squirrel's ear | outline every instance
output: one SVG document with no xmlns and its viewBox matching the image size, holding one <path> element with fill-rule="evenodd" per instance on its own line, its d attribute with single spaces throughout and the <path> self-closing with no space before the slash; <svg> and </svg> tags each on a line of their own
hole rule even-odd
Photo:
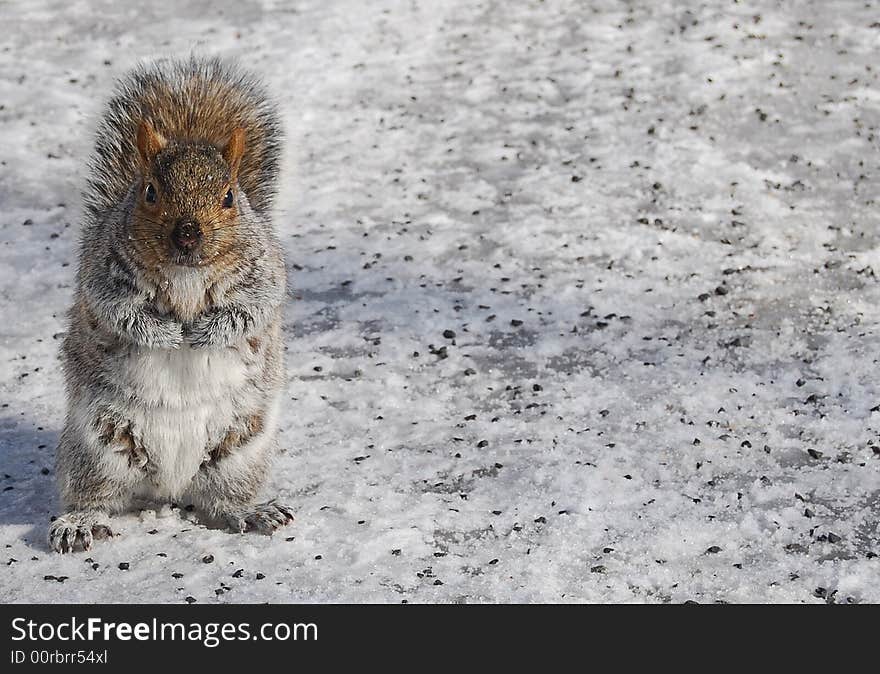
<svg viewBox="0 0 880 674">
<path fill-rule="evenodd" d="M 230 169 L 230 174 L 233 180 L 236 180 L 240 162 L 244 151 L 245 143 L 245 129 L 240 127 L 233 131 L 223 150 L 223 155 Z"/>
<path fill-rule="evenodd" d="M 148 121 L 144 120 L 139 123 L 137 134 L 137 145 L 142 161 L 144 167 L 150 167 L 157 154 L 165 147 L 166 141 L 164 137 L 156 131 Z"/>
</svg>

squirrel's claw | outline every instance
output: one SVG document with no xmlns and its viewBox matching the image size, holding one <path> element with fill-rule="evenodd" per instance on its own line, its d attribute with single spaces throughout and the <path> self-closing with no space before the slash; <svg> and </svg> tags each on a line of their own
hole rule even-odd
<svg viewBox="0 0 880 674">
<path fill-rule="evenodd" d="M 50 549 L 59 553 L 65 553 L 90 550 L 94 540 L 99 540 L 111 537 L 113 533 L 108 524 L 91 521 L 75 516 L 63 516 L 58 518 L 49 526 L 48 541 Z"/>
<path fill-rule="evenodd" d="M 294 520 L 294 516 L 290 507 L 277 503 L 273 500 L 266 503 L 257 505 L 250 508 L 227 514 L 224 518 L 230 529 L 236 533 L 253 532 L 267 535 L 271 535 L 278 529 Z"/>
</svg>

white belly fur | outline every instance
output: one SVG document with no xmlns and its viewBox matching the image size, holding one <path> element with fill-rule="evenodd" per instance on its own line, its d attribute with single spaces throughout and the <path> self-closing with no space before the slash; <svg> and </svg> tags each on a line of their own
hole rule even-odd
<svg viewBox="0 0 880 674">
<path fill-rule="evenodd" d="M 176 498 L 185 491 L 210 450 L 222 439 L 242 409 L 252 409 L 257 400 L 257 391 L 248 385 L 249 367 L 238 350 L 230 348 L 193 349 L 185 345 L 175 350 L 139 349 L 131 353 L 124 376 L 128 385 L 137 396 L 138 402 L 130 406 L 127 412 L 137 439 L 142 443 L 149 458 L 150 473 L 135 487 L 135 495 L 153 498 Z M 274 430 L 266 427 L 267 432 L 257 440 L 264 443 Z"/>
<path fill-rule="evenodd" d="M 132 351 L 126 362 L 127 366 L 123 378 L 140 400 L 153 406 L 176 409 L 184 409 L 200 403 L 209 403 L 228 398 L 231 394 L 245 385 L 249 373 L 249 369 L 240 352 L 233 348 L 212 348 L 194 349 L 185 344 L 178 349 L 155 349 L 139 348 Z"/>
</svg>

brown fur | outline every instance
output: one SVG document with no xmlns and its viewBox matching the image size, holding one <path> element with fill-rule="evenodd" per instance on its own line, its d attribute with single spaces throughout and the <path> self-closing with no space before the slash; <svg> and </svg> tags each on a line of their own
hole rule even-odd
<svg viewBox="0 0 880 674">
<path fill-rule="evenodd" d="M 134 437 L 131 422 L 121 422 L 111 417 L 99 417 L 95 423 L 101 441 L 116 452 L 127 454 L 129 466 L 144 468 L 148 462 L 148 455 L 145 448 Z"/>
<path fill-rule="evenodd" d="M 264 425 L 264 421 L 262 412 L 256 412 L 245 419 L 241 425 L 230 429 L 219 443 L 209 452 L 208 463 L 214 464 L 231 454 L 235 449 L 244 445 L 254 436 L 262 432 Z"/>
<path fill-rule="evenodd" d="M 146 269 L 153 269 L 177 261 L 179 253 L 172 244 L 171 234 L 176 225 L 183 220 L 195 222 L 202 233 L 203 243 L 199 256 L 191 263 L 198 266 L 210 265 L 216 269 L 215 262 L 236 249 L 238 206 L 234 203 L 229 209 L 222 206 L 227 192 L 237 190 L 231 169 L 218 148 L 202 145 L 181 145 L 170 143 L 151 159 L 139 182 L 139 194 L 132 213 L 132 241 Z M 155 190 L 155 203 L 149 203 L 145 198 L 148 184 Z"/>
<path fill-rule="evenodd" d="M 237 157 L 235 169 L 242 187 L 254 211 L 263 214 L 268 212 L 274 195 L 281 135 L 276 111 L 259 82 L 233 65 L 219 60 L 194 57 L 180 61 L 161 61 L 137 69 L 120 84 L 98 132 L 98 141 L 86 198 L 86 207 L 96 214 L 115 208 L 122 202 L 143 160 L 144 148 L 150 156 L 162 142 L 198 143 L 231 150 L 230 157 Z"/>
</svg>

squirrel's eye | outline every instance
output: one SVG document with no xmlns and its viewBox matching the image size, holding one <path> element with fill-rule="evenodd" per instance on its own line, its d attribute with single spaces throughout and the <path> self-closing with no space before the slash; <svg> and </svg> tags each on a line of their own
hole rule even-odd
<svg viewBox="0 0 880 674">
<path fill-rule="evenodd" d="M 227 191 L 224 197 L 222 204 L 224 208 L 231 208 L 233 204 L 234 200 L 234 196 L 231 189 Z"/>
<path fill-rule="evenodd" d="M 157 195 L 155 187 L 152 183 L 148 183 L 145 189 L 144 199 L 148 203 L 152 204 L 156 202 Z"/>
</svg>

